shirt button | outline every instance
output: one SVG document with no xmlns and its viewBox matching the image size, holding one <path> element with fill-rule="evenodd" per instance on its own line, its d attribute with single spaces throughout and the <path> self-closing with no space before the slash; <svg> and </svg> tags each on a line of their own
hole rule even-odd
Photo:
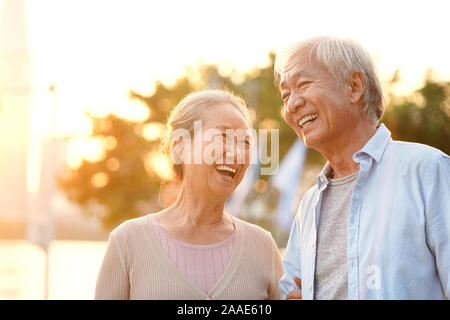
<svg viewBox="0 0 450 320">
<path fill-rule="evenodd" d="M 315 243 L 311 244 L 311 248 L 314 248 L 314 244 Z"/>
<path fill-rule="evenodd" d="M 324 178 L 322 177 L 320 177 L 320 181 L 323 183 L 324 182 Z"/>
<path fill-rule="evenodd" d="M 307 288 L 310 290 L 312 290 L 312 286 L 311 285 Z"/>
</svg>

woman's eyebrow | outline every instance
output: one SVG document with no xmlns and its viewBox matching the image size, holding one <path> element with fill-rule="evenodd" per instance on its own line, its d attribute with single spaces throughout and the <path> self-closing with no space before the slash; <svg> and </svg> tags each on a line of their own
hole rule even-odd
<svg viewBox="0 0 450 320">
<path fill-rule="evenodd" d="M 233 129 L 225 125 L 218 125 L 220 126 L 216 126 L 215 128 L 221 130 L 222 130 Z"/>
<path fill-rule="evenodd" d="M 234 129 L 228 126 L 224 125 L 220 125 L 213 128 L 219 130 L 221 134 L 226 134 L 228 130 L 243 132 L 245 133 L 245 138 L 251 138 L 251 134 L 247 130 L 239 129 Z"/>
</svg>

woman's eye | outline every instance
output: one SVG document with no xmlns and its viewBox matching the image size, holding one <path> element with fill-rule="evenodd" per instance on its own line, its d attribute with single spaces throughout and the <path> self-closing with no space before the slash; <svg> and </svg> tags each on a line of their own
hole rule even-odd
<svg viewBox="0 0 450 320">
<path fill-rule="evenodd" d="M 225 133 L 223 133 L 222 136 L 224 142 L 227 143 L 233 143 L 233 135 L 228 134 L 228 135 Z"/>
<path fill-rule="evenodd" d="M 283 101 L 285 101 L 289 98 L 289 94 L 283 94 L 281 97 Z"/>
</svg>

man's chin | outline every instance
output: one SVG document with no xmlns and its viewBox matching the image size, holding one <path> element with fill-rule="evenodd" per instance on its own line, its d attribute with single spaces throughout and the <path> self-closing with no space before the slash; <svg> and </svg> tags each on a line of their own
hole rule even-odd
<svg viewBox="0 0 450 320">
<path fill-rule="evenodd" d="M 295 128 L 294 131 L 300 139 L 304 143 L 307 148 L 313 148 L 314 150 L 314 141 L 316 140 L 312 134 L 310 132 L 305 135 L 301 129 L 302 128 Z"/>
<path fill-rule="evenodd" d="M 317 149 L 315 147 L 317 144 L 317 139 L 310 134 L 305 135 L 302 133 L 300 137 L 300 138 L 303 142 L 307 148 Z"/>
</svg>

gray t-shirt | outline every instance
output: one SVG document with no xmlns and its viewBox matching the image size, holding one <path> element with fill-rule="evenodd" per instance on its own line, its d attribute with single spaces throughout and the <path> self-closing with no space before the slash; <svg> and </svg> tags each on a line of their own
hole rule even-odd
<svg viewBox="0 0 450 320">
<path fill-rule="evenodd" d="M 314 299 L 321 300 L 342 300 L 348 298 L 347 257 L 347 230 L 348 212 L 352 194 L 353 188 L 357 180 L 358 171 L 348 176 L 341 178 L 333 179 L 329 179 L 329 184 L 324 192 L 319 218 L 317 238 L 316 261 L 314 283 Z"/>
</svg>

